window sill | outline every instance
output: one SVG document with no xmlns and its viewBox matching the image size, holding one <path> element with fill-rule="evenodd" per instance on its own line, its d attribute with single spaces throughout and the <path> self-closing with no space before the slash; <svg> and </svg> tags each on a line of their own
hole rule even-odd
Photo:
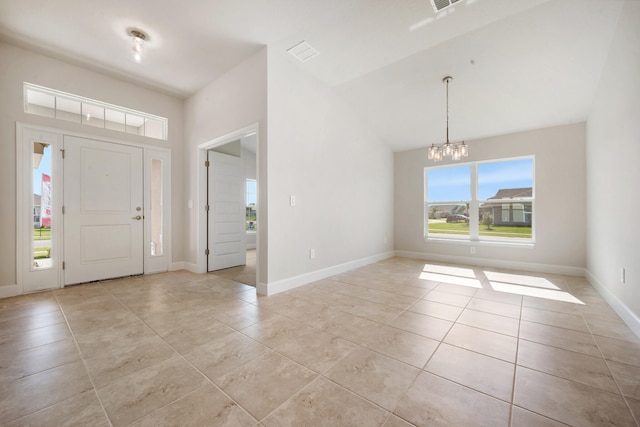
<svg viewBox="0 0 640 427">
<path fill-rule="evenodd" d="M 472 240 L 460 238 L 442 238 L 424 237 L 425 242 L 434 243 L 443 243 L 464 244 L 468 246 L 479 246 L 519 248 L 531 249 L 535 247 L 535 241 L 503 241 L 481 240 Z"/>
</svg>

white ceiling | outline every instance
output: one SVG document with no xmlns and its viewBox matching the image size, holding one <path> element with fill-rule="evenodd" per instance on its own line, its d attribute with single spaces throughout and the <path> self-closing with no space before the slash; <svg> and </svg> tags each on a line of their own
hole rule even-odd
<svg viewBox="0 0 640 427">
<path fill-rule="evenodd" d="M 0 5 L 0 39 L 64 59 L 182 97 L 188 97 L 267 44 L 271 50 L 287 56 L 286 49 L 305 39 L 321 54 L 305 63 L 293 62 L 333 88 L 360 113 L 363 120 L 396 151 L 444 142 L 444 75 L 455 77 L 450 86 L 450 134 L 452 141 L 481 137 L 586 120 L 621 10 L 622 0 L 467 0 L 436 15 L 428 0 L 136 0 L 89 1 L 85 0 L 1 0 Z M 144 61 L 139 65 L 130 58 L 127 29 L 140 28 L 149 35 Z"/>
</svg>

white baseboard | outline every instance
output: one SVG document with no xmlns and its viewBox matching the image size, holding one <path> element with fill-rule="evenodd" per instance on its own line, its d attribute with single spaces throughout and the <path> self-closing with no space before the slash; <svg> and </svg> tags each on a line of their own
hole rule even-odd
<svg viewBox="0 0 640 427">
<path fill-rule="evenodd" d="M 256 247 L 257 247 L 255 243 L 253 244 L 247 244 L 246 247 L 247 250 L 252 249 L 256 249 Z"/>
<path fill-rule="evenodd" d="M 258 293 L 262 295 L 272 295 L 314 282 L 334 275 L 340 274 L 359 267 L 384 260 L 393 257 L 395 253 L 391 251 L 337 265 L 281 280 L 265 284 L 259 282 L 256 288 Z"/>
<path fill-rule="evenodd" d="M 640 318 L 625 304 L 591 273 L 588 269 L 584 269 L 585 276 L 590 283 L 598 292 L 602 297 L 622 319 L 636 335 L 640 338 Z"/>
<path fill-rule="evenodd" d="M 485 258 L 443 255 L 428 253 L 404 251 L 395 251 L 395 256 L 422 260 L 481 266 L 510 269 L 534 272 L 576 276 L 584 277 L 584 268 L 578 267 L 522 262 Z"/>
<path fill-rule="evenodd" d="M 172 262 L 169 267 L 169 271 L 185 270 L 185 262 Z"/>
<path fill-rule="evenodd" d="M 15 285 L 10 285 L 0 286 L 0 298 L 6 298 L 15 296 L 20 294 L 21 293 L 17 284 L 13 284 Z"/>
</svg>

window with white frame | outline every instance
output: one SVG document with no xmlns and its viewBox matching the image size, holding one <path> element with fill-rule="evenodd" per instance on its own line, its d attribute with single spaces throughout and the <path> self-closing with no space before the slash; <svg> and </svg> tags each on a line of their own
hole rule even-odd
<svg viewBox="0 0 640 427">
<path fill-rule="evenodd" d="M 24 82 L 24 109 L 26 113 L 78 123 L 89 126 L 103 128 L 167 141 L 168 118 L 157 116 L 148 113 L 137 111 L 40 86 Z"/>
<path fill-rule="evenodd" d="M 256 180 L 252 179 L 246 179 L 246 232 L 257 232 L 257 214 L 256 210 L 257 192 L 257 185 Z"/>
<path fill-rule="evenodd" d="M 426 239 L 441 239 L 522 243 L 532 243 L 534 239 L 534 157 L 524 158 L 506 159 L 425 168 L 424 233 Z"/>
</svg>

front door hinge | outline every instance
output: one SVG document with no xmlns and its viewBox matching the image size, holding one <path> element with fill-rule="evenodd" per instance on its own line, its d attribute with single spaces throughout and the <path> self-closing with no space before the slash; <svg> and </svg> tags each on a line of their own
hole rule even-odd
<svg viewBox="0 0 640 427">
<path fill-rule="evenodd" d="M 208 167 L 206 168 L 210 167 L 210 161 L 206 160 L 205 163 L 205 167 Z"/>
<path fill-rule="evenodd" d="M 205 255 L 209 256 L 208 255 L 210 254 L 210 250 L 208 249 L 205 250 Z"/>
<path fill-rule="evenodd" d="M 62 264 L 62 269 L 65 270 L 65 261 L 63 261 Z"/>
<path fill-rule="evenodd" d="M 209 205 L 205 205 L 205 210 L 207 213 L 210 209 L 210 206 Z"/>
<path fill-rule="evenodd" d="M 65 214 L 65 207 L 63 204 L 62 209 L 62 214 Z"/>
<path fill-rule="evenodd" d="M 65 151 L 64 149 L 60 149 L 62 155 L 62 159 L 66 158 L 65 157 Z"/>
</svg>

